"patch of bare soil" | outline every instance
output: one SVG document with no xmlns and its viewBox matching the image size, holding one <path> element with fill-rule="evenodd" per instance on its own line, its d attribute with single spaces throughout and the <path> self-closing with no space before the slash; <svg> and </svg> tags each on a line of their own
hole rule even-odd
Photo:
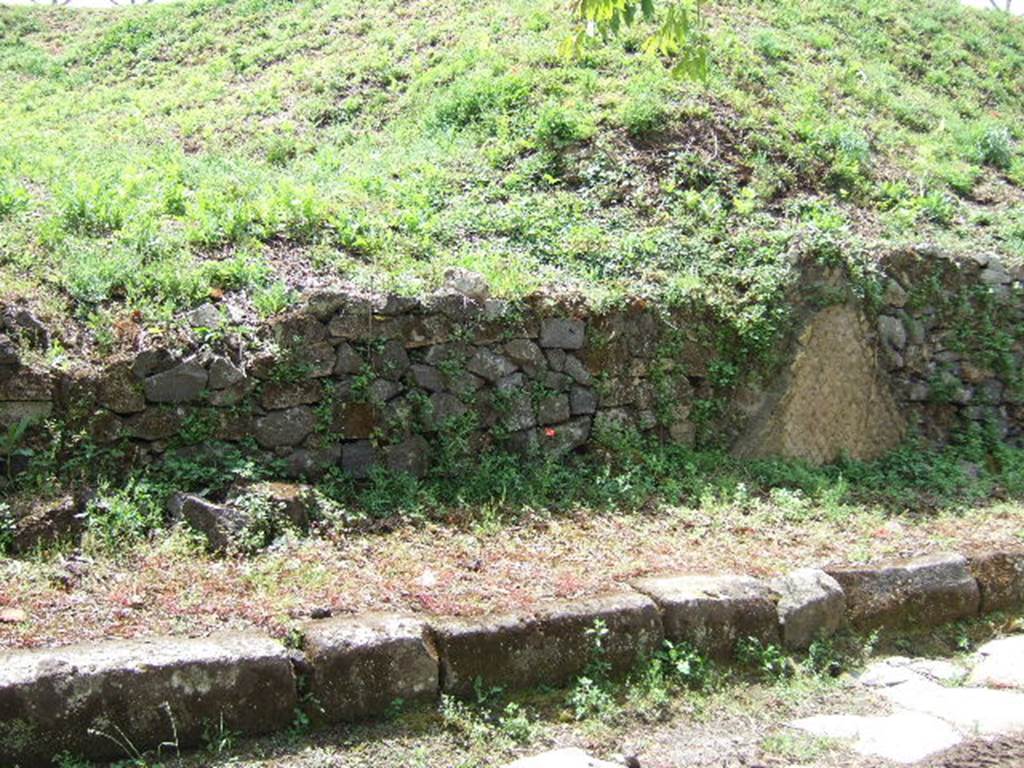
<svg viewBox="0 0 1024 768">
<path fill-rule="evenodd" d="M 924 764 L 929 768 L 1024 768 L 1024 734 L 997 739 L 993 741 L 978 740 L 961 745 Z"/>
<path fill-rule="evenodd" d="M 387 610 L 434 614 L 471 615 L 532 609 L 544 602 L 620 590 L 635 578 L 657 573 L 742 573 L 763 577 L 801 566 L 873 561 L 950 550 L 969 552 L 995 548 L 1019 548 L 1024 525 L 1024 508 L 1007 504 L 964 513 L 894 517 L 857 509 L 800 514 L 766 505 L 753 509 L 663 509 L 655 512 L 609 515 L 585 510 L 574 516 L 533 518 L 484 530 L 451 524 L 408 525 L 383 534 L 325 529 L 301 539 L 283 540 L 256 555 L 224 558 L 206 554 L 182 535 L 166 534 L 116 557 L 95 552 L 56 554 L 27 559 L 0 559 L 0 607 L 24 611 L 25 619 L 0 624 L 0 647 L 55 646 L 95 639 L 163 634 L 200 635 L 230 628 L 260 627 L 282 636 L 293 622 L 317 615 Z"/>
</svg>

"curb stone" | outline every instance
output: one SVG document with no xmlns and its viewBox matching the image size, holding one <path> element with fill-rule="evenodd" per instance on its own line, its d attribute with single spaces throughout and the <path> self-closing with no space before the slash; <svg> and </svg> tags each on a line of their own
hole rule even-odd
<svg viewBox="0 0 1024 768">
<path fill-rule="evenodd" d="M 739 639 L 754 637 L 766 643 L 779 643 L 779 631 L 776 604 L 779 596 L 766 584 L 750 577 L 724 575 L 720 576 L 689 576 L 641 579 L 633 583 L 634 588 L 651 598 L 660 608 L 665 629 L 665 638 L 674 643 L 688 642 L 717 659 L 728 659 L 732 654 Z"/>
<path fill-rule="evenodd" d="M 977 616 L 980 608 L 980 593 L 978 583 L 967 568 L 967 559 L 961 554 L 941 553 L 873 566 L 832 569 L 827 572 L 842 586 L 847 600 L 847 621 L 857 629 L 896 628 L 936 626 L 953 621 Z"/>
<path fill-rule="evenodd" d="M 576 601 L 559 603 L 527 615 L 509 615 L 478 619 L 450 619 L 430 622 L 441 666 L 441 687 L 443 692 L 459 695 L 472 693 L 475 682 L 512 688 L 528 688 L 543 684 L 566 683 L 583 673 L 593 659 L 593 642 L 588 633 L 597 621 L 603 622 L 608 632 L 602 639 L 605 660 L 610 666 L 612 674 L 621 675 L 631 670 L 637 662 L 659 651 L 664 638 L 661 620 L 654 602 L 634 592 Z"/>
<path fill-rule="evenodd" d="M 358 720 L 386 713 L 397 699 L 407 703 L 419 703 L 437 698 L 439 670 L 437 657 L 428 643 L 428 630 L 425 622 L 411 617 L 381 614 L 352 617 L 342 617 L 310 622 L 303 626 L 304 651 L 309 671 L 309 691 L 313 696 L 318 709 L 315 719 L 333 723 Z"/>
<path fill-rule="evenodd" d="M 386 713 L 394 701 L 427 702 L 442 694 L 472 694 L 475 681 L 512 688 L 565 684 L 584 673 L 594 656 L 591 630 L 599 619 L 607 628 L 601 643 L 612 674 L 623 675 L 660 650 L 664 640 L 687 642 L 721 660 L 730 657 L 737 640 L 749 636 L 794 648 L 835 629 L 840 617 L 857 628 L 927 627 L 977 615 L 980 609 L 1024 607 L 1018 564 L 1024 562 L 1023 551 L 989 553 L 968 558 L 955 554 L 941 554 L 872 566 L 795 571 L 772 583 L 741 576 L 682 576 L 639 579 L 634 591 L 550 604 L 530 613 L 478 618 L 418 618 L 387 613 L 309 621 L 303 625 L 303 652 L 289 652 L 280 643 L 257 633 L 239 633 L 200 639 L 166 638 L 108 642 L 54 649 L 0 651 L 0 765 L 40 768 L 61 752 L 94 759 L 125 757 L 122 749 L 89 729 L 122 731 L 141 752 L 175 739 L 181 748 L 199 745 L 207 728 L 219 724 L 243 736 L 283 729 L 291 722 L 300 699 L 296 668 L 321 708 L 316 719 L 331 722 L 358 720 Z"/>
<path fill-rule="evenodd" d="M 125 758 L 125 750 L 98 732 L 121 734 L 141 751 L 169 742 L 183 748 L 201 745 L 208 726 L 222 723 L 224 728 L 240 735 L 257 735 L 281 729 L 292 721 L 297 703 L 295 679 L 287 650 L 277 641 L 257 634 L 239 633 L 200 639 L 165 638 L 107 642 L 61 648 L 0 653 L 0 765 L 27 768 L 51 766 L 53 756 L 64 751 L 90 759 Z"/>
</svg>

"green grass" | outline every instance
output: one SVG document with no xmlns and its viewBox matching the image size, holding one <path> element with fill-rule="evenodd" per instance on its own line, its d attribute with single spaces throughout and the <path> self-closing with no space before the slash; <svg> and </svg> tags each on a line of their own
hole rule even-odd
<svg viewBox="0 0 1024 768">
<path fill-rule="evenodd" d="M 0 289 L 33 296 L 44 315 L 90 325 L 102 351 L 117 341 L 110 329 L 137 310 L 147 326 L 159 326 L 215 289 L 247 295 L 263 315 L 291 303 L 289 265 L 299 263 L 322 274 L 384 289 L 415 293 L 436 286 L 444 267 L 454 263 L 483 272 L 502 296 L 519 296 L 549 282 L 578 286 L 596 303 L 638 293 L 671 303 L 699 297 L 742 330 L 769 322 L 790 270 L 787 254 L 797 240 L 809 251 L 858 260 L 878 246 L 933 239 L 955 250 L 989 249 L 1012 259 L 1024 255 L 1020 224 L 1024 158 L 1018 148 L 1024 92 L 1024 39 L 1020 20 L 961 8 L 955 0 L 811 2 L 714 3 L 711 30 L 714 70 L 706 88 L 672 79 L 660 64 L 637 53 L 640 29 L 569 62 L 554 52 L 570 27 L 563 5 L 555 0 L 388 2 L 381 0 L 188 0 L 179 4 L 102 13 L 2 8 L 0 18 Z"/>
</svg>

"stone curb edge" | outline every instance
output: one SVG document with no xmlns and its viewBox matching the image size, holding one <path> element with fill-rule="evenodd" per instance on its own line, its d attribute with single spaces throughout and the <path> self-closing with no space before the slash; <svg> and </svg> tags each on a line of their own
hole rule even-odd
<svg viewBox="0 0 1024 768">
<path fill-rule="evenodd" d="M 691 643 L 715 659 L 729 660 L 738 639 L 750 636 L 798 651 L 845 625 L 857 630 L 925 628 L 1000 610 L 1024 608 L 1024 551 L 995 551 L 970 557 L 951 552 L 871 566 L 797 570 L 771 581 L 731 575 L 694 575 L 642 578 L 618 593 L 548 604 L 531 612 L 474 618 L 439 618 L 378 614 L 312 620 L 302 625 L 301 650 L 293 650 L 258 632 L 228 634 L 199 639 L 171 638 L 103 642 L 62 648 L 0 651 L 0 764 L 22 768 L 51 765 L 53 757 L 64 752 L 91 759 L 124 758 L 127 751 L 195 747 L 208 738 L 211 726 L 240 735 L 257 735 L 287 728 L 301 707 L 318 723 L 350 722 L 387 714 L 398 700 L 409 704 L 436 700 L 440 694 L 469 695 L 477 680 L 511 689 L 567 683 L 584 672 L 592 657 L 589 630 L 599 620 L 605 628 L 604 656 L 614 674 L 624 674 L 668 641 Z"/>
</svg>

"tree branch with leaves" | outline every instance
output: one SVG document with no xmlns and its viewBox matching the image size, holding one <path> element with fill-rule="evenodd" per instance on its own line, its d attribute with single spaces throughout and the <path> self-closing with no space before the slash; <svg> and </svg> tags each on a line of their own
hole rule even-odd
<svg viewBox="0 0 1024 768">
<path fill-rule="evenodd" d="M 677 76 L 705 80 L 708 74 L 709 56 L 704 14 L 705 0 L 670 0 L 656 8 L 655 0 L 571 0 L 572 13 L 579 26 L 578 30 L 562 44 L 562 50 L 565 55 L 576 56 L 589 45 L 605 41 L 625 29 L 641 23 L 652 24 L 653 28 L 642 43 L 642 50 L 665 61 Z"/>
</svg>

